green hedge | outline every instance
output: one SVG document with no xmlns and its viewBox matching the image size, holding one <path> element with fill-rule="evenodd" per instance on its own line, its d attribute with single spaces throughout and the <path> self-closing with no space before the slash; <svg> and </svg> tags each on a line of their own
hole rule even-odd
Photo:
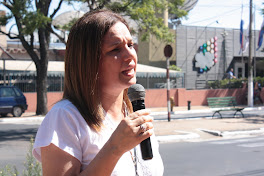
<svg viewBox="0 0 264 176">
<path fill-rule="evenodd" d="M 240 79 L 228 79 L 212 81 L 208 81 L 208 87 L 214 89 L 232 88 L 242 88 L 243 86 L 243 84 L 247 84 L 248 81 L 247 78 L 242 79 L 242 78 Z M 253 79 L 253 84 L 254 86 L 256 81 L 257 82 L 261 84 L 262 87 L 264 84 L 264 77 L 257 77 Z"/>
</svg>

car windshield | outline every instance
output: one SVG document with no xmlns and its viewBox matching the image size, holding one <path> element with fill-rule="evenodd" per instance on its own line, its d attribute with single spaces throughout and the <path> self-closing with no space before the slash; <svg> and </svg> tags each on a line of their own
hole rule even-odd
<svg viewBox="0 0 264 176">
<path fill-rule="evenodd" d="M 3 97 L 12 97 L 16 96 L 15 93 L 12 88 L 1 88 L 0 91 L 0 96 Z"/>
<path fill-rule="evenodd" d="M 14 88 L 14 90 L 17 96 L 22 96 L 21 90 L 20 92 L 18 89 L 19 88 Z"/>
</svg>

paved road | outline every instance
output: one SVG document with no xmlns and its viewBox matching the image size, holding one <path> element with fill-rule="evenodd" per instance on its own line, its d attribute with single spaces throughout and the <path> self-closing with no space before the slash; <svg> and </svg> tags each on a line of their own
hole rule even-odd
<svg viewBox="0 0 264 176">
<path fill-rule="evenodd" d="M 188 111 L 184 111 L 176 112 L 171 113 L 171 120 L 178 119 L 186 119 L 190 118 L 194 119 L 203 118 L 212 118 L 213 112 L 211 112 L 207 110 L 203 111 L 199 111 L 195 112 L 195 111 L 192 113 L 188 113 Z M 253 117 L 264 116 L 264 110 L 258 110 L 254 111 L 250 110 L 244 110 L 243 113 L 245 117 Z M 155 113 L 151 116 L 153 116 L 155 120 L 168 120 L 168 116 L 167 112 L 163 112 L 162 114 L 160 113 L 157 115 L 155 115 Z M 221 112 L 223 118 L 229 117 L 233 117 L 233 113 L 234 115 L 235 111 L 228 111 L 224 112 L 225 111 Z M 238 115 L 240 115 L 239 113 Z M 217 119 L 217 116 L 216 117 Z"/>
<path fill-rule="evenodd" d="M 250 169 L 257 172 L 258 168 L 253 167 L 246 171 L 235 168 L 230 168 L 230 170 L 235 172 L 219 172 L 218 170 L 224 166 L 228 165 L 229 160 L 225 160 L 222 158 L 215 160 L 214 156 L 219 155 L 218 157 L 224 157 L 225 155 L 232 156 L 229 153 L 233 154 L 231 149 L 235 146 L 224 145 L 206 142 L 186 143 L 179 142 L 175 143 L 161 144 L 161 150 L 165 164 L 166 170 L 165 175 L 185 175 L 181 173 L 188 170 L 187 176 L 189 172 L 192 173 L 192 170 L 206 174 L 205 171 L 212 171 L 215 169 L 220 173 L 229 174 L 242 172 L 248 172 Z M 21 174 L 23 166 L 29 147 L 29 139 L 36 134 L 40 122 L 36 121 L 32 122 L 21 122 L 9 124 L 9 122 L 0 123 L 0 168 L 8 164 L 16 165 Z M 209 117 L 213 114 L 210 112 L 186 113 L 172 114 L 172 118 L 193 117 L 191 118 L 202 117 Z M 244 112 L 247 117 L 256 116 L 264 116 L 264 110 L 260 111 L 246 111 Z M 166 120 L 167 118 L 166 114 L 162 115 L 154 115 L 155 120 L 160 119 Z M 247 157 L 243 152 L 242 152 L 237 154 L 239 159 L 241 160 L 248 161 L 240 158 Z M 176 129 L 182 129 L 179 127 L 186 129 L 187 126 L 183 123 Z M 220 122 L 227 122 L 227 119 L 221 119 Z M 229 166 L 234 163 L 231 157 Z M 210 122 L 216 122 L 216 120 L 209 120 L 206 124 Z M 176 170 L 170 170 L 170 168 L 174 169 L 178 168 L 175 166 L 179 166 L 180 168 Z M 210 164 L 215 163 L 217 166 L 212 165 L 212 169 Z M 194 120 L 193 122 L 200 122 L 200 120 L 198 121 Z M 232 176 L 242 176 L 237 174 Z M 253 152 L 254 155 L 259 152 Z M 174 159 L 180 159 L 175 162 Z M 251 161 L 249 162 L 252 164 L 255 162 Z M 230 115 L 229 111 L 226 115 Z M 180 124 L 176 121 L 178 126 Z M 263 156 L 262 154 L 257 156 Z M 228 170 L 224 168 L 224 171 Z M 183 122 L 188 122 L 184 120 Z M 171 155 L 172 153 L 176 155 Z"/>
<path fill-rule="evenodd" d="M 16 166 L 20 174 L 22 172 L 24 168 L 24 163 L 26 160 L 26 155 L 28 152 L 30 145 L 30 138 L 35 136 L 37 129 L 39 125 L 35 124 L 30 124 L 26 123 L 28 124 L 0 124 L 0 157 L 0 168 L 2 168 L 8 165 Z"/>
<path fill-rule="evenodd" d="M 182 176 L 264 176 L 264 171 L 263 167 L 264 163 L 263 156 L 264 158 L 264 136 L 260 136 L 258 137 L 243 138 L 235 139 L 221 140 L 201 142 L 194 142 L 168 143 L 164 143 L 160 144 L 160 150 L 164 163 L 165 167 L 165 171 L 164 176 L 173 176 L 177 175 Z"/>
</svg>

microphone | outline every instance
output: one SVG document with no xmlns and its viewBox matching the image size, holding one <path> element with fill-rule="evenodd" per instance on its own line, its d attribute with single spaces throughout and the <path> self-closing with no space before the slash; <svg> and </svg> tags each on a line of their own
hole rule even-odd
<svg viewBox="0 0 264 176">
<path fill-rule="evenodd" d="M 144 101 L 145 97 L 145 90 L 143 86 L 139 84 L 134 84 L 128 88 L 128 96 L 132 104 L 134 112 L 138 110 L 145 109 L 145 105 Z M 144 160 L 148 160 L 153 158 L 153 156 L 151 144 L 150 137 L 140 143 L 142 157 Z"/>
</svg>

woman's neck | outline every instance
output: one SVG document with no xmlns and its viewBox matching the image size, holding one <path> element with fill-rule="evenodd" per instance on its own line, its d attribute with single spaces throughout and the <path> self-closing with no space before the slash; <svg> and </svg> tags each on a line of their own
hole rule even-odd
<svg viewBox="0 0 264 176">
<path fill-rule="evenodd" d="M 101 100 L 102 106 L 107 114 L 110 115 L 113 120 L 119 122 L 124 118 L 124 112 L 123 95 L 123 90 L 120 94 L 116 95 L 104 93 L 105 94 L 101 94 Z"/>
</svg>

